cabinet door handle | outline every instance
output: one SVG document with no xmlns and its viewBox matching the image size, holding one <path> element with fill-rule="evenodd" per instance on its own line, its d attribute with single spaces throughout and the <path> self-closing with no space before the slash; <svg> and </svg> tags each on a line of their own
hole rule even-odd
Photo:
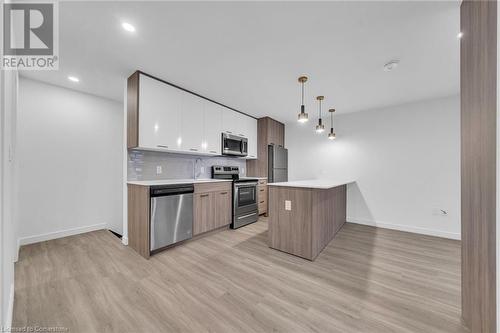
<svg viewBox="0 0 500 333">
<path fill-rule="evenodd" d="M 210 195 L 208 194 L 204 194 L 200 195 L 200 197 L 207 197 Z"/>
<path fill-rule="evenodd" d="M 264 189 L 260 189 L 260 192 L 264 192 Z"/>
<path fill-rule="evenodd" d="M 190 151 L 198 151 L 198 149 L 194 148 L 190 148 Z"/>
<path fill-rule="evenodd" d="M 232 134 L 232 132 L 230 131 L 226 131 L 226 133 L 228 133 Z"/>
<path fill-rule="evenodd" d="M 229 192 L 222 192 L 219 194 L 224 195 L 225 195 Z"/>
<path fill-rule="evenodd" d="M 157 147 L 164 148 L 168 148 L 168 146 L 166 145 L 157 145 Z"/>
<path fill-rule="evenodd" d="M 216 154 L 218 152 L 214 151 L 210 151 L 210 153 L 215 153 Z"/>
<path fill-rule="evenodd" d="M 264 203 L 264 201 L 260 201 L 260 203 Z"/>
</svg>

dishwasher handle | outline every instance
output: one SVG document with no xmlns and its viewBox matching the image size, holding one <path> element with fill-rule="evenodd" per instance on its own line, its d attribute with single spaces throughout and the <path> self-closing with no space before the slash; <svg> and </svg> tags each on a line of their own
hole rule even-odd
<svg viewBox="0 0 500 333">
<path fill-rule="evenodd" d="M 194 192 L 194 186 L 191 184 L 183 184 L 179 185 L 170 185 L 156 186 L 152 186 L 150 189 L 150 196 L 153 197 L 170 196 L 174 195 L 178 195 L 192 193 Z"/>
</svg>

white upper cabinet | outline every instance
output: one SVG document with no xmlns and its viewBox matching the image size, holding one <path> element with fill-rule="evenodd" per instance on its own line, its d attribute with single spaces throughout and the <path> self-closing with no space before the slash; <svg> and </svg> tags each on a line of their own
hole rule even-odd
<svg viewBox="0 0 500 333">
<path fill-rule="evenodd" d="M 257 130 L 257 120 L 251 117 L 247 117 L 246 124 L 246 131 L 248 134 L 248 154 L 247 158 L 250 159 L 257 159 L 257 135 L 258 137 Z"/>
<path fill-rule="evenodd" d="M 239 125 L 238 123 L 240 120 L 239 116 L 238 118 L 239 113 L 232 110 L 228 108 L 223 107 L 222 118 L 222 128 L 223 132 L 235 135 L 238 135 Z"/>
<path fill-rule="evenodd" d="M 248 140 L 248 159 L 257 159 L 257 120 L 254 118 L 232 110 L 228 108 L 223 107 L 222 112 L 222 131 L 234 135 L 246 137 Z"/>
<path fill-rule="evenodd" d="M 178 144 L 178 140 L 180 136 L 180 90 L 149 77 L 141 75 L 139 87 L 140 91 L 139 106 L 139 146 L 143 148 L 157 149 L 180 150 L 181 148 Z"/>
<path fill-rule="evenodd" d="M 253 118 L 195 95 L 143 74 L 139 74 L 138 101 L 138 141 L 137 148 L 171 151 L 182 153 L 217 155 L 221 155 L 221 137 L 223 132 L 248 138 L 248 159 L 257 158 L 257 120 Z"/>
<path fill-rule="evenodd" d="M 206 101 L 204 111 L 204 136 L 202 146 L 203 151 L 209 154 L 217 155 L 221 155 L 221 150 L 222 142 L 221 144 L 222 134 L 222 116 L 224 107 L 214 103 Z"/>
<path fill-rule="evenodd" d="M 181 91 L 181 99 L 182 103 L 181 110 L 181 146 L 183 151 L 196 153 L 197 152 L 202 152 L 202 144 L 204 132 L 204 100 L 193 94 Z"/>
</svg>

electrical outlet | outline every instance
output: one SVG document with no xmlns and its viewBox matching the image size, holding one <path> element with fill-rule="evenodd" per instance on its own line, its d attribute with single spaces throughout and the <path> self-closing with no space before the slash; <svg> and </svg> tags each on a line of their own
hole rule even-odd
<svg viewBox="0 0 500 333">
<path fill-rule="evenodd" d="M 291 211 L 291 201 L 289 200 L 285 200 L 285 210 L 290 211 Z"/>
<path fill-rule="evenodd" d="M 448 211 L 443 209 L 440 209 L 439 215 L 442 216 L 448 216 Z"/>
<path fill-rule="evenodd" d="M 244 174 L 245 174 L 245 169 L 243 166 L 241 169 L 241 173 Z"/>
<path fill-rule="evenodd" d="M 156 166 L 156 173 L 157 175 L 162 174 L 162 166 L 158 165 L 160 166 Z"/>
<path fill-rule="evenodd" d="M 433 207 L 433 212 L 431 213 L 435 216 L 438 216 L 447 217 L 449 212 L 445 209 L 435 207 L 434 209 Z"/>
</svg>

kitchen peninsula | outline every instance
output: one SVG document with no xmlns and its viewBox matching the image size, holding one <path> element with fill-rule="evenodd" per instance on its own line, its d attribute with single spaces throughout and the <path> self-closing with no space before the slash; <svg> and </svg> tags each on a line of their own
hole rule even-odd
<svg viewBox="0 0 500 333">
<path fill-rule="evenodd" d="M 346 221 L 346 187 L 351 181 L 305 180 L 301 181 L 281 182 L 268 184 L 269 200 L 269 221 L 268 235 L 270 247 L 285 252 L 310 260 L 314 260 L 324 248 L 333 238 Z"/>
</svg>

